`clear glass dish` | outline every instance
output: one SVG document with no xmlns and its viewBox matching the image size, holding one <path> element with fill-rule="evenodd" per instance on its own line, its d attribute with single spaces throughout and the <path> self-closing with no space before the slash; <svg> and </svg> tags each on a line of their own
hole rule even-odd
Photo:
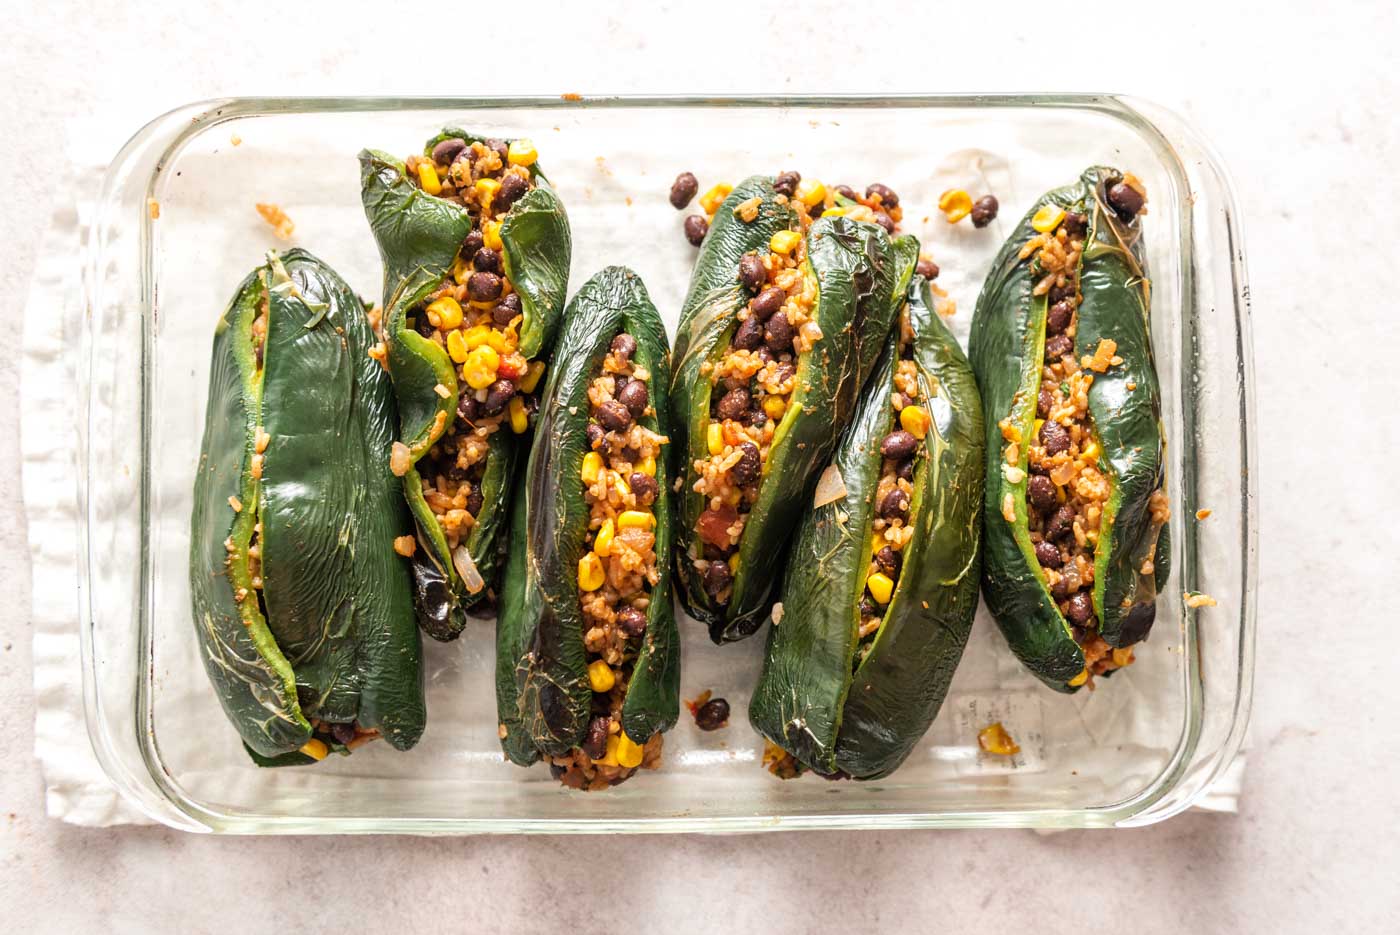
<svg viewBox="0 0 1400 935">
<path fill-rule="evenodd" d="M 80 433 L 84 682 L 88 730 L 101 763 L 123 793 L 153 818 L 182 829 L 244 833 L 369 832 L 443 833 L 745 831 L 800 828 L 1132 826 L 1156 821 L 1185 809 L 1235 756 L 1248 718 L 1253 660 L 1256 518 L 1248 294 L 1239 219 L 1224 170 L 1189 126 L 1154 105 L 1107 96 L 676 99 L 235 99 L 195 104 L 160 117 L 136 134 L 110 165 L 87 241 Z M 687 717 L 667 736 L 665 765 L 602 794 L 563 791 L 541 765 L 527 771 L 505 764 L 498 749 L 491 678 L 492 626 L 485 621 L 451 645 L 425 642 L 431 722 L 422 744 L 402 755 L 379 743 L 308 769 L 258 770 L 223 719 L 197 656 L 187 593 L 188 508 L 202 422 L 212 325 L 238 280 L 276 242 L 253 203 L 278 202 L 296 223 L 295 241 L 328 260 L 363 294 L 378 297 L 380 266 L 359 206 L 356 152 L 365 145 L 407 155 L 445 123 L 535 140 L 574 225 L 574 286 L 608 262 L 637 268 L 673 329 L 694 253 L 665 197 L 675 173 L 691 169 L 709 184 L 789 167 L 851 185 L 881 180 L 901 193 L 908 230 L 925 237 L 961 310 L 951 323 L 964 340 L 979 281 L 1008 227 L 1044 189 L 1073 179 L 1087 165 L 1107 162 L 1137 173 L 1151 194 L 1146 236 L 1153 279 L 1153 333 L 1165 393 L 1174 573 L 1139 663 L 1095 690 L 1066 698 L 1041 687 L 1017 665 L 983 609 L 940 718 L 903 768 L 882 782 L 778 781 L 760 767 L 762 744 L 744 716 L 764 639 L 716 648 L 685 618 L 683 698 L 709 688 L 734 706 L 729 728 L 702 734 Z M 947 226 L 933 204 L 950 184 L 999 195 L 1002 217 L 987 231 Z M 976 729 L 1001 719 L 1024 749 L 1010 762 L 978 753 Z M 1183 591 L 1209 592 L 1220 604 L 1196 612 L 1183 606 Z"/>
</svg>

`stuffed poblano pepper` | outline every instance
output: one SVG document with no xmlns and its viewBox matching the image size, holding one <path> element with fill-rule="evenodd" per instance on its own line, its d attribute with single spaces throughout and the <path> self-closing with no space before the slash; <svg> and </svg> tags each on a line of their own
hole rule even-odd
<svg viewBox="0 0 1400 935">
<path fill-rule="evenodd" d="M 464 628 L 468 609 L 491 602 L 509 514 L 509 498 L 522 435 L 527 433 L 565 296 L 571 253 L 570 229 L 561 203 L 537 165 L 535 148 L 527 140 L 485 140 L 458 129 L 446 129 L 405 162 L 376 151 L 361 152 L 362 201 L 384 263 L 383 331 L 386 357 L 397 395 L 401 423 L 394 464 L 417 525 L 417 546 L 412 557 L 416 605 L 423 628 L 438 640 L 453 640 Z"/>
<path fill-rule="evenodd" d="M 590 279 L 570 302 L 542 406 L 522 491 L 517 497 L 497 637 L 497 695 L 502 745 L 509 759 L 524 766 L 544 756 L 556 778 L 571 788 L 601 789 L 660 764 L 663 732 L 675 724 L 679 708 L 679 642 L 670 595 L 671 496 L 666 379 L 670 362 L 664 327 L 640 279 L 628 268 L 610 266 Z"/>
<path fill-rule="evenodd" d="M 1160 392 L 1150 342 L 1149 285 L 1140 238 L 1145 192 L 1137 178 L 1110 168 L 1089 168 L 1075 184 L 1049 192 L 1029 212 L 999 254 L 979 298 L 971 331 L 970 356 L 983 394 L 987 443 L 985 598 L 1015 654 L 1050 687 L 1069 692 L 1134 660 L 1132 646 L 1146 637 L 1155 617 L 1155 601 L 1167 578 L 1170 549 Z"/>
<path fill-rule="evenodd" d="M 764 666 L 749 709 L 752 726 L 803 766 L 825 775 L 872 779 L 888 775 L 904 761 L 936 716 L 967 641 L 976 608 L 980 565 L 983 450 L 981 403 L 969 363 L 936 312 L 931 284 L 914 272 L 918 244 L 900 237 L 899 321 L 818 486 L 815 508 L 803 515 L 788 561 L 781 608 L 769 633 Z"/>
<path fill-rule="evenodd" d="M 699 254 L 679 323 L 671 382 L 672 422 L 682 482 L 675 561 L 682 600 L 690 614 L 706 624 L 715 643 L 743 639 L 767 620 L 789 535 L 809 496 L 812 483 L 853 410 L 856 392 L 873 366 L 893 318 L 894 267 L 889 236 L 880 225 L 848 218 L 832 193 L 804 194 L 787 173 L 777 179 L 754 175 L 732 190 L 717 209 Z"/>
<path fill-rule="evenodd" d="M 399 483 L 388 467 L 395 428 L 394 399 L 388 376 L 369 352 L 376 341 L 363 305 L 332 269 L 298 248 L 269 260 L 245 279 L 216 327 L 204 436 L 193 495 L 190 578 L 193 612 L 202 659 L 225 711 L 259 765 L 306 764 L 382 736 L 398 750 L 414 746 L 425 727 L 425 709 L 420 653 L 408 568 L 396 551 L 412 528 Z"/>
</svg>

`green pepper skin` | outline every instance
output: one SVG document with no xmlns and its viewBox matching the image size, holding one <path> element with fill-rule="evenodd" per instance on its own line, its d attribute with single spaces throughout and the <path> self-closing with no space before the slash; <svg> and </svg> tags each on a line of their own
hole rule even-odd
<svg viewBox="0 0 1400 935">
<path fill-rule="evenodd" d="M 409 516 L 388 460 L 396 424 L 392 389 L 383 368 L 367 354 L 375 339 L 361 302 L 332 270 L 299 248 L 269 261 L 245 279 L 216 327 L 202 452 L 194 490 L 190 571 L 192 607 L 205 667 L 227 714 L 257 762 L 312 762 L 297 751 L 312 737 L 311 718 L 378 729 L 398 750 L 414 746 L 426 725 L 420 642 L 412 608 L 410 577 L 392 542 L 409 528 Z M 267 329 L 261 369 L 253 351 L 252 328 L 264 290 L 268 297 Z M 256 599 L 247 549 L 260 521 L 262 600 Z M 269 437 L 259 478 L 253 475 L 258 431 Z M 229 497 L 237 497 L 242 509 L 233 511 Z"/>
<path fill-rule="evenodd" d="M 410 328 L 408 316 L 441 283 L 474 223 L 465 207 L 426 193 L 407 178 L 405 164 L 388 154 L 367 149 L 360 154 L 363 205 L 384 264 L 383 317 L 389 364 L 400 409 L 400 440 L 408 447 L 414 465 L 452 425 L 461 393 L 455 367 L 445 350 Z M 444 536 L 422 494 L 420 473 L 411 468 L 403 478 L 404 494 L 416 520 L 420 547 L 412 562 L 420 625 L 437 640 L 454 640 L 466 626 L 467 612 L 493 596 L 497 568 L 504 554 L 511 483 L 521 442 L 506 430 L 492 434 L 482 486 L 484 505 L 464 543 L 485 585 L 472 593 L 456 570 Z M 529 168 L 536 186 L 515 202 L 500 225 L 504 271 L 522 299 L 519 352 L 528 359 L 547 358 L 564 305 L 571 255 L 571 233 L 563 205 L 537 165 Z M 484 139 L 459 129 L 447 128 L 424 145 L 425 156 L 444 139 L 459 138 L 470 144 Z M 434 390 L 439 383 L 450 391 L 445 399 Z"/>
<path fill-rule="evenodd" d="M 954 337 L 933 310 L 932 293 L 922 276 L 909 277 L 917 257 L 917 244 L 901 265 L 901 302 L 907 295 L 913 356 L 933 426 L 917 453 L 911 514 L 917 532 L 903 551 L 901 576 L 867 656 L 857 665 L 860 615 L 882 462 L 880 441 L 899 426 L 890 401 L 898 355 L 897 334 L 892 334 L 832 459 L 846 486 L 845 497 L 807 512 L 798 528 L 785 577 L 782 620 L 770 630 L 764 664 L 749 710 L 753 727 L 818 773 L 873 780 L 889 775 L 904 761 L 936 717 L 966 643 L 975 614 L 980 567 L 983 436 L 981 402 L 970 367 Z"/>
<path fill-rule="evenodd" d="M 517 494 L 497 635 L 496 688 L 503 749 L 510 760 L 525 766 L 542 755 L 563 755 L 583 743 L 592 695 L 588 680 L 578 585 L 578 563 L 586 547 L 588 509 L 579 478 L 587 450 L 588 388 L 618 332 L 626 331 L 638 341 L 633 359 L 655 375 L 648 383 L 655 415 L 643 417 L 639 423 L 664 436 L 670 435 L 665 379 L 671 365 L 665 330 L 640 278 L 626 267 L 607 267 L 588 281 L 568 304 L 553 371 L 548 378 L 522 491 Z M 652 590 L 648 624 L 623 705 L 622 728 L 637 745 L 676 724 L 679 708 L 680 645 L 670 593 L 672 478 L 664 457 L 657 459 L 658 496 L 653 505 L 659 582 Z"/>
<path fill-rule="evenodd" d="M 754 633 L 768 617 L 786 546 L 817 473 L 854 408 L 856 394 L 877 357 L 892 320 L 895 283 L 893 247 L 880 227 L 840 217 L 818 219 L 808 230 L 804 275 L 815 279 L 819 292 L 812 315 L 824 334 L 812 350 L 799 356 L 794 394 L 776 432 L 764 470 L 765 479 L 741 537 L 738 568 L 728 605 L 717 604 L 706 592 L 694 562 L 703 548 L 695 527 L 707 501 L 691 489 L 694 462 L 708 457 L 706 438 L 712 387 L 706 367 L 723 357 L 749 296 L 737 279 L 738 260 L 748 252 L 766 252 L 773 232 L 800 227 L 793 209 L 777 201 L 770 177 L 753 176 L 736 187 L 720 207 L 700 252 L 680 318 L 671 383 L 672 420 L 677 476 L 684 478 L 675 561 L 680 596 L 687 613 L 706 624 L 715 643 L 737 641 Z M 759 217 L 747 224 L 734 215 L 735 206 L 755 196 L 760 199 Z"/>
<path fill-rule="evenodd" d="M 1067 683 L 1082 672 L 1086 661 L 1069 625 L 1050 596 L 1029 539 L 1025 478 L 1012 485 L 1001 468 L 1004 443 L 998 423 L 1007 417 L 1031 438 L 1045 339 L 1046 296 L 1033 296 L 1033 258 L 1018 259 L 1020 248 L 1037 234 L 1029 223 L 1036 210 L 1046 204 L 1085 214 L 1089 224 L 1080 269 L 1081 297 L 1075 339 L 1075 356 L 1092 355 L 1101 338 L 1113 339 L 1123 363 L 1095 376 L 1089 394 L 1089 412 L 1103 453 L 1099 461 L 1113 487 L 1101 521 L 1092 597 L 1103 637 L 1112 647 L 1128 646 L 1145 638 L 1154 619 L 1156 594 L 1166 585 L 1171 551 L 1163 528 L 1151 521 L 1148 498 L 1165 484 L 1165 437 L 1161 421 L 1160 391 L 1150 344 L 1148 281 L 1140 241 L 1140 219 L 1125 224 L 1107 203 L 1105 190 L 1123 177 L 1115 168 L 1089 168 L 1077 183 L 1048 193 L 1031 209 L 999 253 L 978 301 L 972 325 L 969 355 L 983 393 L 987 467 L 983 595 L 1014 653 L 1047 685 L 1063 693 L 1077 690 Z M 1015 509 L 1015 523 L 1004 520 L 1001 503 L 1009 493 Z M 1140 575 L 1140 566 L 1156 553 L 1154 574 Z M 1022 445 L 1020 468 L 1027 468 L 1028 445 Z"/>
</svg>

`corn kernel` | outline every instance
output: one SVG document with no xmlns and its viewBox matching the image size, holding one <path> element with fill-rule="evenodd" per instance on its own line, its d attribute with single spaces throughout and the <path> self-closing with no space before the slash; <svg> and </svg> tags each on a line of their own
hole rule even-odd
<svg viewBox="0 0 1400 935">
<path fill-rule="evenodd" d="M 763 409 L 766 415 L 775 421 L 781 419 L 787 407 L 786 400 L 780 396 L 771 395 L 766 397 L 763 403 Z"/>
<path fill-rule="evenodd" d="M 595 591 L 603 585 L 605 578 L 605 572 L 599 557 L 590 551 L 582 556 L 578 564 L 578 583 L 581 590 L 588 592 Z"/>
<path fill-rule="evenodd" d="M 1071 687 L 1079 687 L 1087 682 L 1089 675 L 1089 671 L 1086 667 L 1076 676 L 1069 680 L 1067 684 Z"/>
<path fill-rule="evenodd" d="M 418 163 L 417 172 L 421 188 L 430 195 L 438 195 L 441 191 L 441 182 L 433 165 L 429 160 Z"/>
<path fill-rule="evenodd" d="M 802 179 L 795 190 L 795 197 L 809 207 L 814 206 L 825 200 L 826 190 L 821 181 L 806 179 Z"/>
<path fill-rule="evenodd" d="M 328 754 L 329 750 L 324 742 L 315 738 L 311 738 L 300 748 L 300 752 L 318 761 L 323 760 Z"/>
<path fill-rule="evenodd" d="M 654 477 L 656 472 L 656 462 L 654 456 L 648 455 L 639 462 L 636 466 L 636 470 L 644 475 Z"/>
<path fill-rule="evenodd" d="M 596 534 L 593 548 L 593 552 L 600 557 L 607 557 L 610 553 L 610 547 L 615 536 L 615 530 L 613 520 L 609 518 L 605 521 Z"/>
<path fill-rule="evenodd" d="M 783 255 L 789 254 L 797 247 L 801 240 L 801 236 L 798 232 L 789 230 L 781 230 L 771 236 L 769 246 L 771 251 Z"/>
<path fill-rule="evenodd" d="M 1032 217 L 1031 224 L 1036 231 L 1043 233 L 1049 233 L 1055 230 L 1064 219 L 1066 212 L 1058 206 L 1047 204 L 1038 209 Z"/>
<path fill-rule="evenodd" d="M 899 414 L 900 426 L 921 441 L 927 434 L 930 423 L 929 417 L 925 409 L 916 405 L 904 406 Z"/>
<path fill-rule="evenodd" d="M 737 575 L 740 563 L 740 553 L 737 551 L 731 555 L 727 561 L 731 576 Z"/>
<path fill-rule="evenodd" d="M 543 361 L 534 361 L 529 364 L 523 377 L 519 383 L 519 388 L 524 392 L 528 393 L 533 392 L 538 385 L 547 367 Z"/>
<path fill-rule="evenodd" d="M 485 223 L 482 228 L 484 245 L 493 250 L 499 252 L 503 251 L 503 244 L 500 235 L 501 222 L 492 220 Z"/>
<path fill-rule="evenodd" d="M 633 742 L 623 731 L 619 733 L 616 754 L 618 765 L 625 768 L 635 768 L 641 764 L 644 756 L 644 747 Z"/>
<path fill-rule="evenodd" d="M 1097 442 L 1090 440 L 1081 453 L 1081 459 L 1089 462 L 1096 461 L 1101 451 Z"/>
<path fill-rule="evenodd" d="M 867 586 L 876 602 L 882 605 L 887 605 L 891 598 L 894 586 L 894 581 L 884 574 L 878 572 L 867 577 Z"/>
<path fill-rule="evenodd" d="M 654 524 L 654 516 L 649 512 L 637 510 L 628 510 L 621 513 L 618 518 L 618 527 L 623 528 L 633 528 L 648 529 Z"/>
<path fill-rule="evenodd" d="M 979 745 L 983 750 L 996 755 L 1013 756 L 1021 751 L 1019 746 L 999 721 L 979 731 L 978 736 Z"/>
<path fill-rule="evenodd" d="M 528 428 L 528 416 L 523 398 L 517 395 L 512 397 L 508 405 L 508 415 L 512 432 L 516 434 L 523 434 Z"/>
<path fill-rule="evenodd" d="M 619 474 L 615 474 L 613 478 L 613 487 L 621 500 L 631 493 L 631 488 L 623 477 Z"/>
<path fill-rule="evenodd" d="M 500 182 L 487 176 L 477 180 L 474 186 L 478 201 L 483 208 L 489 208 L 500 186 Z"/>
<path fill-rule="evenodd" d="M 463 284 L 471 274 L 472 270 L 471 266 L 459 255 L 454 261 L 451 270 L 452 276 L 455 282 L 459 285 Z"/>
<path fill-rule="evenodd" d="M 939 197 L 938 206 L 939 210 L 943 212 L 948 223 L 956 223 L 969 215 L 972 209 L 972 200 L 970 196 L 965 190 L 955 189 L 943 192 Z"/>
<path fill-rule="evenodd" d="M 846 212 L 846 209 L 839 207 L 827 208 L 822 212 L 821 217 L 834 217 L 845 216 Z"/>
<path fill-rule="evenodd" d="M 618 734 L 608 736 L 606 743 L 606 751 L 603 759 L 593 760 L 592 762 L 598 765 L 613 766 L 618 766 L 618 751 L 620 743 Z"/>
<path fill-rule="evenodd" d="M 445 331 L 457 328 L 462 324 L 462 310 L 460 305 L 453 297 L 444 295 L 434 301 L 427 307 L 427 311 L 438 316 L 440 329 Z"/>
<path fill-rule="evenodd" d="M 709 453 L 714 457 L 722 453 L 724 448 L 724 443 L 721 424 L 717 422 L 710 422 L 707 428 L 707 445 Z"/>
<path fill-rule="evenodd" d="M 583 457 L 581 476 L 584 483 L 590 486 L 596 483 L 603 465 L 602 457 L 598 452 L 590 451 Z"/>
<path fill-rule="evenodd" d="M 533 143 L 530 139 L 522 138 L 513 141 L 509 144 L 507 152 L 507 160 L 511 165 L 524 166 L 533 165 L 537 159 L 537 152 Z"/>
<path fill-rule="evenodd" d="M 588 665 L 588 675 L 591 689 L 598 693 L 605 693 L 612 689 L 616 680 L 613 671 L 604 660 L 598 659 Z"/>
<path fill-rule="evenodd" d="M 486 344 L 472 349 L 463 365 L 463 372 L 466 382 L 474 389 L 486 389 L 496 381 L 496 372 L 501 359 L 495 349 Z"/>
<path fill-rule="evenodd" d="M 699 198 L 699 204 L 707 214 L 714 214 L 734 187 L 723 182 L 714 186 Z"/>
<path fill-rule="evenodd" d="M 1115 665 L 1120 668 L 1125 667 L 1133 662 L 1133 650 L 1128 646 L 1123 648 L 1116 648 L 1112 650 L 1112 659 Z"/>
<path fill-rule="evenodd" d="M 453 361 L 459 364 L 464 363 L 467 359 L 469 351 L 460 330 L 453 330 L 448 335 L 446 344 L 449 355 Z"/>
</svg>

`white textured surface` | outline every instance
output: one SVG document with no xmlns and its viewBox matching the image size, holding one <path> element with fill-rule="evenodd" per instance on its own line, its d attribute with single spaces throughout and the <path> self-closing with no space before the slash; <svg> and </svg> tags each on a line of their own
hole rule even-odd
<svg viewBox="0 0 1400 935">
<path fill-rule="evenodd" d="M 1400 132 L 1395 121 L 1397 12 L 1387 3 L 1293 13 L 1275 5 L 1178 4 L 1136 14 L 1126 4 L 1069 12 L 1062 46 L 1042 26 L 1048 8 L 1001 5 L 982 22 L 927 3 L 915 12 L 811 3 L 771 17 L 754 4 L 699 13 L 661 2 L 609 14 L 602 5 L 555 17 L 533 4 L 472 21 L 470 7 L 453 14 L 469 51 L 491 53 L 484 65 L 380 41 L 372 9 L 340 2 L 319 16 L 255 3 L 128 8 L 56 3 L 11 6 L 0 72 L 0 155 L 8 169 L 0 193 L 12 229 L 0 270 L 0 310 L 14 333 L 46 220 L 61 183 L 46 172 L 72 115 L 116 112 L 132 125 L 185 100 L 234 93 L 911 90 L 1122 90 L 1174 107 L 1213 140 L 1236 177 L 1249 240 L 1255 318 L 1262 528 L 1259 654 L 1251 765 L 1240 817 L 1188 815 L 1148 830 L 1092 834 L 969 833 L 789 834 L 742 838 L 209 840 L 156 829 L 78 830 L 46 820 L 33 749 L 28 567 L 14 444 L 0 448 L 0 573 L 13 611 L 0 621 L 0 901 L 18 930 L 135 930 L 368 926 L 522 931 L 573 924 L 692 931 L 943 928 L 1010 931 L 1131 924 L 1140 931 L 1395 930 L 1400 924 L 1395 835 L 1400 801 L 1395 665 L 1382 589 L 1397 572 L 1387 485 L 1397 448 L 1388 429 L 1400 371 L 1385 360 L 1400 348 L 1378 234 L 1394 224 Z M 17 368 L 0 363 L 0 398 L 17 399 Z M 0 408 L 0 439 L 17 437 L 16 405 Z M 1366 646 L 1339 665 L 1333 647 L 1343 638 Z M 1298 380 L 1298 350 L 1313 350 Z M 527 62 L 502 64 L 512 49 Z"/>
</svg>

